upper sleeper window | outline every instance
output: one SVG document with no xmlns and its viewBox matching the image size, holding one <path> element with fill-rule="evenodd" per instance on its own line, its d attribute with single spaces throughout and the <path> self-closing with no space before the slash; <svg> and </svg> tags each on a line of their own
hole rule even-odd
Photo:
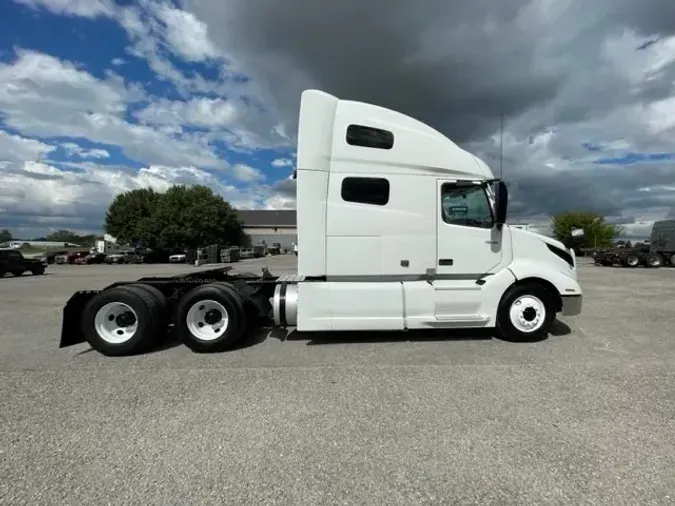
<svg viewBox="0 0 675 506">
<path fill-rule="evenodd" d="M 359 125 L 348 125 L 346 136 L 346 141 L 349 145 L 388 150 L 392 148 L 394 143 L 394 136 L 392 132 L 381 129 Z"/>
<path fill-rule="evenodd" d="M 389 200 L 390 190 L 390 184 L 388 180 L 383 178 L 357 177 L 347 177 L 342 181 L 341 192 L 341 196 L 344 201 L 365 204 L 383 206 L 387 204 Z"/>
</svg>

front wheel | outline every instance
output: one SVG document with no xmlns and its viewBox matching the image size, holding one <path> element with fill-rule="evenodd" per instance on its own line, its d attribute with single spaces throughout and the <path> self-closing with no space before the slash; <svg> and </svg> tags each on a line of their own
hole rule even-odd
<svg viewBox="0 0 675 506">
<path fill-rule="evenodd" d="M 521 342 L 532 342 L 541 340 L 547 337 L 549 331 L 555 319 L 555 306 L 553 296 L 544 288 L 535 284 L 524 284 L 511 287 L 503 297 L 498 309 L 497 318 L 497 328 L 501 336 L 508 341 Z"/>
</svg>

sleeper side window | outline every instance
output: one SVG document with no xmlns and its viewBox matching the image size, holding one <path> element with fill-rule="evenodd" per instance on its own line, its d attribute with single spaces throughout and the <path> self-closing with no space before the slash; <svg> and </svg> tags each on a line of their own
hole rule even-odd
<svg viewBox="0 0 675 506">
<path fill-rule="evenodd" d="M 388 150 L 393 148 L 394 140 L 394 136 L 392 132 L 378 128 L 352 124 L 348 126 L 346 134 L 346 141 L 349 145 Z"/>
<path fill-rule="evenodd" d="M 341 197 L 346 202 L 358 203 L 371 205 L 384 206 L 388 203 L 390 194 L 390 184 L 388 180 L 384 178 L 356 177 L 347 177 L 343 179 L 341 187 Z"/>
<path fill-rule="evenodd" d="M 443 221 L 449 224 L 481 228 L 491 228 L 494 222 L 492 210 L 487 194 L 483 185 L 470 184 L 446 183 L 441 186 L 441 209 Z"/>
</svg>

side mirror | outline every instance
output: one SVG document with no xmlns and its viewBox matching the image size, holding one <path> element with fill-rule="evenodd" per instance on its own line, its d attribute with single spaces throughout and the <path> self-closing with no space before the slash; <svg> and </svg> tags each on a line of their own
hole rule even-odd
<svg viewBox="0 0 675 506">
<path fill-rule="evenodd" d="M 500 227 L 506 223 L 508 206 L 508 190 L 506 184 L 502 181 L 498 181 L 495 190 L 496 197 L 495 208 L 496 215 L 495 217 L 495 221 L 498 227 Z"/>
</svg>

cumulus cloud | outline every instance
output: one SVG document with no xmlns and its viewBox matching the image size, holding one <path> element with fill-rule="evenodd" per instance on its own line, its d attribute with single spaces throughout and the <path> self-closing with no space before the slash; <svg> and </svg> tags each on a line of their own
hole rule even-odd
<svg viewBox="0 0 675 506">
<path fill-rule="evenodd" d="M 602 0 L 590 3 L 579 0 L 430 1 L 420 4 L 396 0 L 361 2 L 354 0 L 318 4 L 309 0 L 247 2 L 243 1 L 186 0 L 185 7 L 208 24 L 215 44 L 224 49 L 235 48 L 237 61 L 258 83 L 267 100 L 278 108 L 291 132 L 296 124 L 300 92 L 314 86 L 345 98 L 367 101 L 402 111 L 432 125 L 485 158 L 496 169 L 499 165 L 498 130 L 502 113 L 505 125 L 504 172 L 516 190 L 512 216 L 532 219 L 564 208 L 589 207 L 630 218 L 639 214 L 662 216 L 673 203 L 675 194 L 659 186 L 664 177 L 675 179 L 673 161 L 664 159 L 636 165 L 597 166 L 593 157 L 622 157 L 635 152 L 674 152 L 675 3 L 654 0 L 638 3 L 622 0 Z M 603 144 L 608 153 L 590 153 L 583 143 Z M 644 199 L 636 188 L 648 186 L 658 198 Z"/>
<path fill-rule="evenodd" d="M 179 164 L 194 165 L 209 168 L 223 168 L 227 166 L 205 139 L 181 135 L 181 130 L 163 131 L 127 121 L 125 115 L 129 105 L 145 99 L 145 95 L 139 87 L 125 84 L 121 77 L 111 74 L 105 79 L 98 79 L 72 63 L 35 51 L 17 50 L 16 60 L 0 64 L 0 111 L 3 115 L 5 124 L 25 135 L 47 138 L 52 137 L 83 137 L 95 142 L 120 146 L 129 157 L 148 164 Z"/>
<path fill-rule="evenodd" d="M 68 155 L 72 156 L 76 156 L 82 158 L 104 159 L 110 157 L 110 153 L 103 149 L 96 148 L 90 149 L 84 148 L 75 143 L 69 142 L 61 145 L 61 146 Z"/>
<path fill-rule="evenodd" d="M 271 163 L 272 166 L 277 167 L 289 167 L 293 165 L 293 160 L 286 158 L 277 158 L 279 159 L 274 159 Z"/>
<path fill-rule="evenodd" d="M 259 170 L 248 165 L 242 164 L 237 164 L 232 167 L 232 172 L 235 178 L 241 182 L 250 183 L 258 182 L 262 181 L 264 177 L 263 173 Z"/>
<path fill-rule="evenodd" d="M 114 3 L 110 0 L 15 0 L 16 2 L 38 10 L 42 9 L 57 14 L 61 14 L 91 18 L 95 18 L 99 16 L 112 16 L 114 13 Z"/>
<path fill-rule="evenodd" d="M 184 0 L 180 3 L 143 0 L 133 3 L 102 0 L 15 0 L 34 9 L 90 19 L 104 16 L 117 21 L 130 39 L 125 59 L 142 58 L 161 81 L 175 87 L 164 97 L 149 96 L 144 88 L 119 76 L 129 66 L 111 62 L 115 69 L 100 80 L 77 64 L 32 51 L 18 50 L 14 60 L 0 62 L 0 114 L 6 127 L 26 138 L 0 139 L 8 145 L 5 173 L 53 182 L 58 174 L 47 171 L 54 137 L 86 138 L 104 146 L 119 146 L 125 155 L 147 167 L 139 172 L 110 166 L 103 172 L 143 182 L 157 171 L 169 174 L 157 184 L 179 176 L 199 181 L 217 171 L 257 189 L 243 205 L 288 207 L 294 204 L 294 182 L 284 179 L 268 187 L 255 164 L 228 164 L 215 145 L 242 152 L 294 144 L 300 94 L 306 88 L 321 88 L 340 97 L 371 102 L 404 112 L 432 125 L 485 160 L 510 183 L 512 202 L 509 215 L 516 220 L 546 220 L 551 213 L 572 208 L 591 208 L 640 231 L 639 225 L 675 212 L 675 3 L 658 0 L 597 0 L 501 0 L 430 0 L 419 4 L 397 0 L 318 2 L 307 0 L 227 0 Z M 278 155 L 271 167 L 293 167 L 295 158 Z M 21 190 L 15 185 L 4 190 L 7 199 Z M 83 162 L 86 177 L 95 175 Z M 500 115 L 505 129 L 500 136 Z"/>
<path fill-rule="evenodd" d="M 162 26 L 163 36 L 174 53 L 182 57 L 187 61 L 201 61 L 206 59 L 215 58 L 221 55 L 209 37 L 207 24 L 197 18 L 193 14 L 174 7 L 170 5 L 158 3 L 152 6 Z"/>
<path fill-rule="evenodd" d="M 254 188 L 244 189 L 225 183 L 214 174 L 195 167 L 148 166 L 134 172 L 91 164 L 81 164 L 78 171 L 63 171 L 49 164 L 41 162 L 25 162 L 10 170 L 0 170 L 0 227 L 44 229 L 47 221 L 56 220 L 65 228 L 96 230 L 100 228 L 107 206 L 117 194 L 134 189 L 151 187 L 159 191 L 165 191 L 173 184 L 204 184 L 222 196 L 235 207 L 245 209 L 267 207 L 270 198 L 276 198 L 275 192 L 268 186 L 258 185 Z"/>
<path fill-rule="evenodd" d="M 41 158 L 55 149 L 55 147 L 33 139 L 29 139 L 16 135 L 12 135 L 0 129 L 0 164 L 6 164 L 20 162 L 27 160 L 36 160 Z"/>
</svg>

